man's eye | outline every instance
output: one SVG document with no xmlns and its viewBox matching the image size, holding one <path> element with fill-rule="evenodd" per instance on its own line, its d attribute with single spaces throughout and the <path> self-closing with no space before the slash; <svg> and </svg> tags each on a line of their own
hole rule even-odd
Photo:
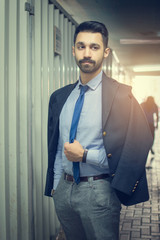
<svg viewBox="0 0 160 240">
<path fill-rule="evenodd" d="M 77 47 L 79 50 L 84 49 L 84 46 L 79 46 Z"/>
<path fill-rule="evenodd" d="M 100 48 L 97 46 L 92 46 L 93 51 L 94 50 L 98 50 Z"/>
</svg>

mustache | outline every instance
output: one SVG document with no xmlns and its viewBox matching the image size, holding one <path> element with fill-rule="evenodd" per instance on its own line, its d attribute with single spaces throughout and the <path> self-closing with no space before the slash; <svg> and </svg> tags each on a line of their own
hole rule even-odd
<svg viewBox="0 0 160 240">
<path fill-rule="evenodd" d="M 85 58 L 80 60 L 79 59 L 79 63 L 83 63 L 87 62 L 95 64 L 95 61 L 90 59 L 91 58 Z"/>
</svg>

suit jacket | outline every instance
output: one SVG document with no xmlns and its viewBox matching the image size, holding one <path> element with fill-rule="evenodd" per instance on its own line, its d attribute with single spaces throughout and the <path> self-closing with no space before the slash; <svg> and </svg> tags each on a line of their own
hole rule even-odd
<svg viewBox="0 0 160 240">
<path fill-rule="evenodd" d="M 102 119 L 103 139 L 108 159 L 111 181 L 111 186 L 114 188 L 119 199 L 124 205 L 131 205 L 145 201 L 149 199 L 145 167 L 148 153 L 152 143 L 152 136 L 146 119 L 143 111 L 131 92 L 131 87 L 117 82 L 117 81 L 108 77 L 103 72 L 102 83 Z M 48 125 L 48 167 L 46 180 L 45 195 L 51 196 L 51 191 L 53 187 L 53 181 L 54 177 L 53 168 L 57 149 L 59 134 L 59 117 L 63 106 L 71 92 L 78 82 L 68 85 L 56 91 L 51 95 L 49 104 Z"/>
</svg>

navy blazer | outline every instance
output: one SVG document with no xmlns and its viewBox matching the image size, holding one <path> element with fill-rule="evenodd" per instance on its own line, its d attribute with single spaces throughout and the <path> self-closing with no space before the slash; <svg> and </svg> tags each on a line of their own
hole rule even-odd
<svg viewBox="0 0 160 240">
<path fill-rule="evenodd" d="M 124 205 L 131 205 L 146 201 L 149 199 L 148 189 L 145 168 L 145 166 L 149 150 L 153 141 L 147 121 L 143 111 L 131 92 L 131 87 L 120 83 L 115 80 L 108 77 L 103 72 L 102 83 L 102 118 L 103 140 L 108 160 L 111 179 L 111 186 L 114 188 L 119 199 Z M 45 195 L 51 196 L 51 191 L 53 187 L 54 172 L 53 171 L 54 163 L 57 149 L 59 134 L 59 117 L 63 106 L 71 92 L 78 82 L 68 85 L 54 92 L 50 97 L 48 119 L 48 165 L 45 191 Z"/>
</svg>

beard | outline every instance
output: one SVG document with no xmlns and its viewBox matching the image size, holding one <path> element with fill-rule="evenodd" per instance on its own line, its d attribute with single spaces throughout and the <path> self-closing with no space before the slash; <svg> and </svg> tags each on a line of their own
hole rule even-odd
<svg viewBox="0 0 160 240">
<path fill-rule="evenodd" d="M 76 63 L 80 69 L 83 73 L 93 73 L 97 71 L 102 65 L 103 59 L 101 59 L 101 60 L 97 62 L 93 60 L 92 60 L 89 58 L 85 58 L 78 61 L 78 60 L 75 56 Z"/>
</svg>

